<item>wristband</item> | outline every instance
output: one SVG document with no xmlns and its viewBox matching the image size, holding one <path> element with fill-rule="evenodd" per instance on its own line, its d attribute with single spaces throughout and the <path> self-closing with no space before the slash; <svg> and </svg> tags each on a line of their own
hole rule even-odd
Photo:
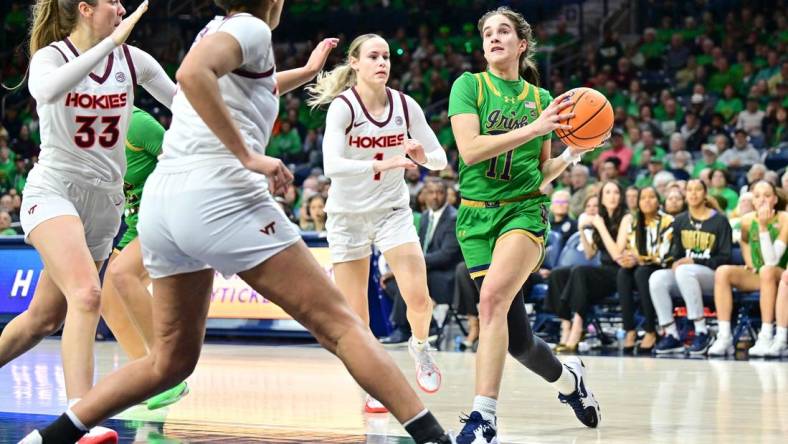
<svg viewBox="0 0 788 444">
<path fill-rule="evenodd" d="M 583 154 L 572 154 L 571 148 L 566 148 L 559 157 L 561 159 L 568 165 L 572 165 L 578 163 L 582 155 Z"/>
</svg>

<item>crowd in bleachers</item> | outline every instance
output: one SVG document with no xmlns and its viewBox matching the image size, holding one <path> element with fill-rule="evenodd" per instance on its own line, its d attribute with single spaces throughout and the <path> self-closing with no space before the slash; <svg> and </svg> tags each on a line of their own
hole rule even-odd
<svg viewBox="0 0 788 444">
<path fill-rule="evenodd" d="M 764 179 L 781 195 L 788 192 L 788 149 L 788 21 L 782 0 L 743 5 L 735 1 L 706 5 L 701 2 L 639 2 L 640 35 L 623 34 L 607 28 L 600 38 L 579 39 L 555 14 L 557 8 L 524 9 L 527 18 L 534 20 L 529 12 L 557 20 L 555 27 L 535 21 L 535 32 L 540 45 L 553 47 L 553 57 L 575 57 L 574 61 L 542 73 L 543 83 L 554 96 L 579 85 L 594 88 L 606 94 L 615 110 L 615 128 L 605 146 L 587 155 L 544 192 L 552 195 L 551 222 L 556 235 L 550 237 L 546 267 L 528 282 L 531 298 L 544 298 L 544 307 L 561 319 L 560 350 L 571 352 L 577 350 L 598 302 L 620 306 L 627 350 L 636 350 L 638 331 L 645 332 L 639 350 L 657 349 L 664 318 L 642 295 L 649 282 L 642 274 L 672 268 L 673 250 L 643 237 L 688 210 L 687 181 L 699 177 L 714 205 L 713 210 L 729 224 L 734 253 L 742 237 L 742 221 L 756 209 L 753 185 Z M 392 74 L 389 86 L 407 93 L 421 103 L 442 145 L 447 149 L 450 167 L 436 174 L 446 182 L 448 204 L 459 206 L 457 180 L 458 154 L 446 112 L 451 83 L 463 72 L 484 70 L 481 42 L 473 18 L 497 1 L 455 0 L 456 18 L 445 11 L 423 14 L 429 7 L 424 1 L 324 1 L 314 2 L 294 1 L 285 20 L 307 21 L 319 16 L 326 26 L 284 31 L 276 49 L 279 70 L 304 65 L 314 44 L 327 35 L 340 35 L 345 46 L 352 38 L 350 30 L 370 31 L 357 21 L 344 29 L 325 16 L 366 16 L 370 23 L 377 23 L 392 47 Z M 280 114 L 267 153 L 283 158 L 296 173 L 296 181 L 278 201 L 302 230 L 323 232 L 326 216 L 323 209 L 330 181 L 322 174 L 322 134 L 325 111 L 307 108 L 302 91 L 282 96 Z M 26 175 L 36 160 L 40 142 L 35 105 L 24 87 L 4 94 L 0 128 L 0 235 L 18 233 L 19 208 Z M 133 38 L 135 44 L 150 51 L 172 76 L 205 16 L 174 20 L 154 7 Z M 22 82 L 28 57 L 22 46 L 28 14 L 26 2 L 10 1 L 0 6 L 4 33 L 0 33 L 0 77 L 6 86 Z M 416 214 L 428 210 L 423 185 L 427 172 L 414 170 L 405 174 Z M 168 113 L 142 94 L 137 102 L 168 126 Z M 584 295 L 579 289 L 598 276 L 612 291 Z M 331 55 L 327 67 L 344 58 L 343 46 Z M 712 306 L 713 292 L 704 291 L 706 307 Z M 584 272 L 555 271 L 575 264 Z M 464 342 L 470 346 L 475 339 L 473 330 Z M 545 68 L 545 53 L 539 53 L 540 67 Z M 529 8 L 536 2 L 511 2 Z M 540 280 L 550 284 L 547 292 L 540 288 Z M 474 317 L 472 302 L 464 314 Z M 620 274 L 619 269 L 644 269 Z M 781 200 L 777 212 L 786 210 Z"/>
</svg>

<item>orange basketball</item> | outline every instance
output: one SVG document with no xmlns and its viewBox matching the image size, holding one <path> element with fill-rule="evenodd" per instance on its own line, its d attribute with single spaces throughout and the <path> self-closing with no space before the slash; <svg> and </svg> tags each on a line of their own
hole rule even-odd
<svg viewBox="0 0 788 444">
<path fill-rule="evenodd" d="M 614 124 L 614 112 L 610 103 L 602 93 L 590 88 L 581 87 L 570 90 L 570 99 L 574 101 L 573 105 L 562 110 L 561 114 L 575 113 L 575 117 L 560 122 L 570 124 L 573 128 L 569 130 L 557 129 L 556 133 L 565 144 L 580 148 L 593 148 L 598 146 L 609 136 Z"/>
</svg>

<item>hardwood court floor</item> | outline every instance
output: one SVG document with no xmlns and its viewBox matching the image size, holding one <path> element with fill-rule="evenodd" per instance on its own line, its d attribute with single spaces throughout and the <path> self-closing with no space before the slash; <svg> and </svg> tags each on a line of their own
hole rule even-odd
<svg viewBox="0 0 788 444">
<path fill-rule="evenodd" d="M 662 359 L 609 357 L 583 357 L 589 372 L 589 385 L 601 403 L 603 416 L 599 430 L 586 429 L 575 419 L 570 408 L 560 403 L 553 388 L 512 360 L 507 361 L 499 412 L 499 437 L 505 443 L 705 443 L 726 444 L 786 442 L 788 435 L 788 362 Z M 364 415 L 361 410 L 363 395 L 337 359 L 316 346 L 274 346 L 207 344 L 195 373 L 189 379 L 191 393 L 179 403 L 161 411 L 149 412 L 143 407 L 133 407 L 108 424 L 122 432 L 122 442 L 174 443 L 181 442 L 360 442 L 381 443 L 410 442 L 399 424 L 388 415 Z M 0 370 L 0 443 L 15 442 L 33 428 L 45 424 L 64 410 L 65 398 L 58 340 L 47 340 L 30 352 Z M 422 395 L 425 402 L 447 429 L 459 430 L 458 414 L 469 411 L 473 397 L 474 355 L 450 352 L 437 354 L 444 376 L 444 387 L 435 395 Z M 103 375 L 126 360 L 114 342 L 97 343 L 96 360 L 99 375 Z M 404 349 L 390 352 L 410 380 L 415 376 L 412 361 Z"/>
</svg>

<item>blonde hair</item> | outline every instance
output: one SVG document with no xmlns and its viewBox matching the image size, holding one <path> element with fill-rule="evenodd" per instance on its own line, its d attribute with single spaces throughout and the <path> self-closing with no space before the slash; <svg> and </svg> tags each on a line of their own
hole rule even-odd
<svg viewBox="0 0 788 444">
<path fill-rule="evenodd" d="M 381 38 L 379 35 L 370 33 L 356 37 L 351 43 L 345 61 L 328 72 L 321 72 L 314 83 L 305 88 L 310 97 L 307 100 L 307 104 L 313 108 L 330 103 L 335 98 L 343 91 L 355 85 L 357 81 L 356 73 L 350 65 L 350 58 L 358 59 L 360 56 L 360 49 L 363 44 L 369 40 L 376 38 Z"/>
<path fill-rule="evenodd" d="M 502 15 L 512 22 L 519 39 L 526 40 L 527 44 L 526 49 L 520 56 L 519 65 L 521 75 L 525 80 L 534 85 L 539 85 L 539 73 L 534 59 L 537 46 L 532 27 L 521 14 L 505 6 L 487 12 L 478 21 L 477 28 L 483 39 L 483 31 L 484 23 L 490 18 L 497 15 Z"/>
<path fill-rule="evenodd" d="M 76 26 L 79 15 L 78 8 L 79 3 L 83 1 L 93 7 L 97 6 L 98 0 L 39 0 L 33 5 L 32 12 L 33 17 L 30 31 L 29 50 L 30 56 L 40 49 L 52 43 L 63 39 L 71 33 Z"/>
</svg>

